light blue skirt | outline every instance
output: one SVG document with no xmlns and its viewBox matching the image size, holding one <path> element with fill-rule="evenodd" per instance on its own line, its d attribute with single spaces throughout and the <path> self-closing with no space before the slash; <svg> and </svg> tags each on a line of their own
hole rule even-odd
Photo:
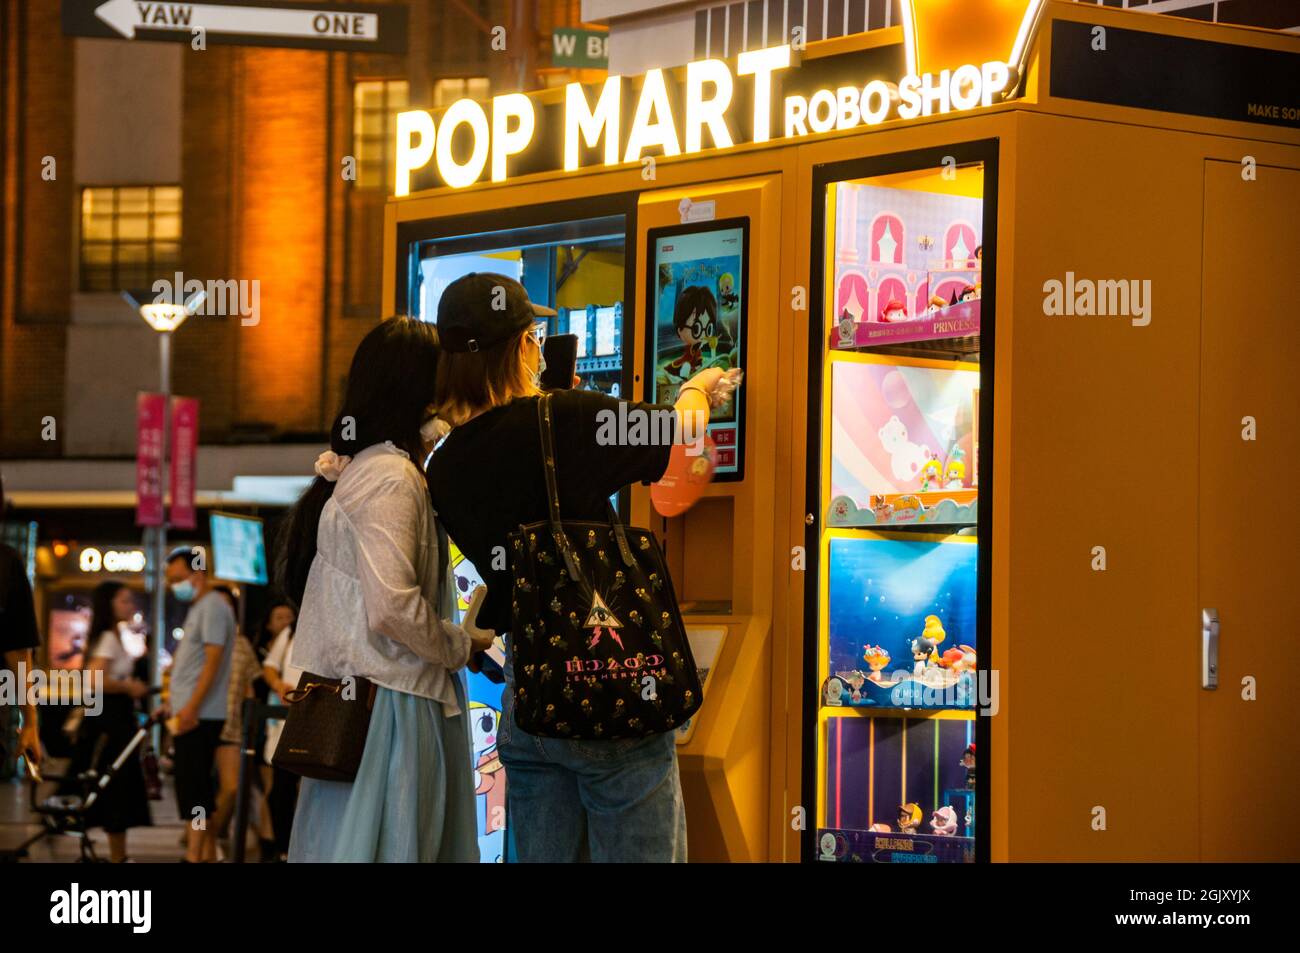
<svg viewBox="0 0 1300 953">
<path fill-rule="evenodd" d="M 380 687 L 376 695 L 363 758 L 354 783 L 302 779 L 289 849 L 289 862 L 478 862 L 477 819 L 465 692 L 459 675 L 453 675 L 461 715 L 444 718 L 440 702 Z"/>
</svg>

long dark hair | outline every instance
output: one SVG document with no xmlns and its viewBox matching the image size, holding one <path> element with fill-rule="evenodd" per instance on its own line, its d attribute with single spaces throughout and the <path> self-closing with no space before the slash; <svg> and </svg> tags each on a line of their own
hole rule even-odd
<svg viewBox="0 0 1300 953">
<path fill-rule="evenodd" d="M 118 621 L 112 604 L 121 589 L 128 588 L 126 583 L 116 580 L 106 580 L 98 584 L 92 592 L 91 603 L 91 622 L 86 641 L 83 657 L 83 668 L 88 667 L 106 630 L 118 633 Z"/>
<path fill-rule="evenodd" d="M 353 456 L 376 443 L 389 441 L 408 453 L 419 469 L 422 448 L 419 432 L 436 397 L 436 379 L 439 351 L 434 326 L 401 315 L 383 321 L 362 339 L 352 359 L 341 407 L 331 427 L 330 448 L 339 455 Z M 317 476 L 290 511 L 278 541 L 276 565 L 279 587 L 296 610 L 301 604 L 311 563 L 315 556 L 320 515 L 333 490 L 333 483 Z"/>
</svg>

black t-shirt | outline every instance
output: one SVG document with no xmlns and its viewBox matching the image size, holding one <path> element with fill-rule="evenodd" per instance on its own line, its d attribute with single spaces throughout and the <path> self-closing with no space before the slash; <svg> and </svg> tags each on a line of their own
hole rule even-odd
<svg viewBox="0 0 1300 953">
<path fill-rule="evenodd" d="M 482 576 L 489 590 L 479 616 L 479 625 L 504 633 L 510 629 L 512 584 L 507 551 L 508 534 L 522 526 L 549 518 L 536 397 L 518 399 L 485 413 L 454 429 L 430 460 L 428 473 L 433 505 L 449 535 Z M 609 496 L 631 483 L 659 481 L 666 469 L 677 422 L 672 406 L 620 401 L 596 392 L 564 390 L 552 394 L 552 417 L 561 518 L 566 521 L 605 520 Z M 639 420 L 645 423 L 640 438 L 629 428 Z"/>
<path fill-rule="evenodd" d="M 9 546 L 0 544 L 0 653 L 37 648 L 40 643 L 35 617 L 33 596 L 20 554 Z"/>
</svg>

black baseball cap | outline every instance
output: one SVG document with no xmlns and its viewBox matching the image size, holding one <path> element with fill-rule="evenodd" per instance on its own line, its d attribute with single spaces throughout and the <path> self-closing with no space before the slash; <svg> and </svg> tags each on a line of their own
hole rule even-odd
<svg viewBox="0 0 1300 953">
<path fill-rule="evenodd" d="M 456 279 L 444 290 L 438 305 L 436 322 L 441 346 L 452 353 L 474 352 L 490 348 L 511 338 L 534 323 L 538 318 L 556 315 L 556 310 L 532 303 L 519 281 L 500 274 L 475 272 Z"/>
</svg>

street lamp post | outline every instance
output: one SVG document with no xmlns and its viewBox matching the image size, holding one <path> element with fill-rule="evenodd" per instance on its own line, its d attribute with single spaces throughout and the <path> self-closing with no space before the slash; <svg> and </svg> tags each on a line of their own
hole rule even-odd
<svg viewBox="0 0 1300 953">
<path fill-rule="evenodd" d="M 160 465 L 162 481 L 168 481 L 170 446 L 171 387 L 171 344 L 173 332 L 200 307 L 206 295 L 199 291 L 181 303 L 162 301 L 144 301 L 144 294 L 138 297 L 130 292 L 123 292 L 123 297 L 136 308 L 144 321 L 158 334 L 160 362 L 160 387 L 163 400 Z M 151 578 L 153 593 L 149 678 L 151 686 L 160 687 L 162 654 L 165 648 L 166 610 L 164 573 L 167 548 L 168 508 L 164 507 L 162 522 L 153 528 L 152 541 Z M 164 500 L 168 491 L 163 490 Z"/>
</svg>

